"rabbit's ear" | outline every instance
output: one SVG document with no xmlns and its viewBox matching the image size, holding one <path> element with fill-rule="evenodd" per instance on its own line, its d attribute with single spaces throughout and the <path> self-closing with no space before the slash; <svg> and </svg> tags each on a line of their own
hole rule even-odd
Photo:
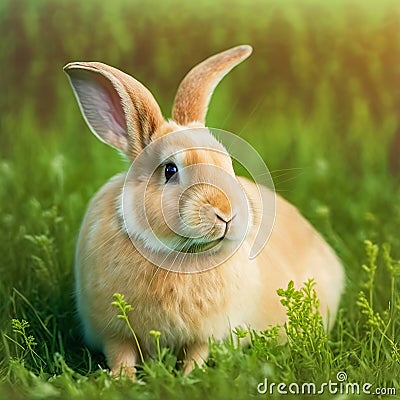
<svg viewBox="0 0 400 400">
<path fill-rule="evenodd" d="M 242 45 L 227 50 L 211 57 L 196 66 L 185 76 L 178 89 L 174 102 L 172 113 L 172 118 L 178 123 L 184 125 L 195 121 L 204 124 L 209 102 L 212 94 L 215 88 L 222 78 L 233 68 L 248 57 L 252 51 L 252 47 L 247 45 Z"/>
<path fill-rule="evenodd" d="M 119 70 L 102 63 L 92 62 L 76 62 L 65 65 L 64 69 L 69 79 L 85 120 L 92 131 L 99 139 L 125 153 L 128 157 L 133 158 L 150 142 L 153 134 L 164 122 L 159 106 L 148 89 L 132 77 Z"/>
</svg>

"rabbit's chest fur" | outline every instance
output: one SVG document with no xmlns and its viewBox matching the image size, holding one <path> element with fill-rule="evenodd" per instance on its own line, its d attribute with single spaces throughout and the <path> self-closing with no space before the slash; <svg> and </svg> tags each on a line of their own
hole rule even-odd
<svg viewBox="0 0 400 400">
<path fill-rule="evenodd" d="M 231 327 L 247 324 L 252 311 L 248 304 L 255 304 L 246 300 L 249 296 L 255 297 L 254 285 L 250 296 L 248 285 L 243 283 L 244 278 L 239 268 L 235 269 L 230 265 L 230 272 L 222 265 L 214 269 L 198 274 L 176 274 L 163 270 L 158 270 L 149 283 L 146 279 L 138 277 L 134 295 L 137 306 L 137 311 L 132 319 L 132 324 L 140 327 L 140 334 L 142 341 L 149 350 L 154 350 L 153 340 L 148 333 L 152 328 L 161 331 L 162 343 L 166 346 L 178 349 L 187 344 L 198 341 L 202 342 L 207 341 L 210 336 L 219 339 L 225 338 Z"/>
</svg>

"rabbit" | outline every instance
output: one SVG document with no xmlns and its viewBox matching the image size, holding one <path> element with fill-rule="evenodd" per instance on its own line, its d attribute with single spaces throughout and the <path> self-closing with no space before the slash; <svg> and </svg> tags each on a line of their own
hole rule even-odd
<svg viewBox="0 0 400 400">
<path fill-rule="evenodd" d="M 336 254 L 296 208 L 269 188 L 260 186 L 248 179 L 236 176 L 227 150 L 205 126 L 205 118 L 213 89 L 227 73 L 251 54 L 252 46 L 240 45 L 216 54 L 197 65 L 185 76 L 177 91 L 170 120 L 165 120 L 151 92 L 134 78 L 115 68 L 99 62 L 74 62 L 67 64 L 64 68 L 84 118 L 91 131 L 102 141 L 123 153 L 132 163 L 130 170 L 114 176 L 92 197 L 83 220 L 76 247 L 75 264 L 75 288 L 76 304 L 86 343 L 104 353 L 112 374 L 125 374 L 134 377 L 136 365 L 140 364 L 139 349 L 126 323 L 117 317 L 118 309 L 112 305 L 114 293 L 121 293 L 133 308 L 128 317 L 144 357 L 153 356 L 156 350 L 151 330 L 160 331 L 160 345 L 171 349 L 182 362 L 185 375 L 208 359 L 209 339 L 224 340 L 237 325 L 259 330 L 285 323 L 287 317 L 276 290 L 285 287 L 291 279 L 298 288 L 309 278 L 314 278 L 320 303 L 319 308 L 326 330 L 334 323 L 344 285 L 344 269 Z M 254 258 L 249 257 L 250 250 L 267 214 L 271 217 L 265 229 L 272 229 L 264 246 Z M 272 208 L 263 212 L 262 195 Z M 164 141 L 160 147 L 151 147 L 159 141 Z"/>
</svg>

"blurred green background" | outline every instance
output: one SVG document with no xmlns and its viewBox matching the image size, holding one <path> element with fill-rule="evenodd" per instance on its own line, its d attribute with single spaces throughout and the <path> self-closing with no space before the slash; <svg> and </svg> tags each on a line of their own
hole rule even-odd
<svg viewBox="0 0 400 400">
<path fill-rule="evenodd" d="M 255 131 L 265 143 L 284 140 L 282 136 L 291 137 L 291 132 L 276 132 L 281 119 L 292 122 L 291 131 L 301 128 L 302 138 L 295 138 L 276 155 L 268 154 L 273 161 L 289 154 L 294 142 L 308 136 L 307 131 L 328 122 L 330 127 L 320 131 L 321 140 L 340 142 L 345 152 L 359 152 L 362 139 L 374 139 L 385 154 L 392 146 L 387 144 L 397 128 L 400 105 L 399 81 L 400 7 L 397 1 L 322 1 L 314 0 L 264 1 L 224 0 L 216 2 L 201 0 L 195 4 L 175 0 L 157 1 L 117 0 L 111 4 L 92 0 L 84 2 L 72 0 L 2 0 L 0 7 L 1 92 L 2 132 L 9 121 L 21 121 L 22 116 L 32 116 L 46 139 L 52 130 L 60 137 L 67 135 L 63 126 L 80 120 L 61 66 L 70 61 L 95 60 L 106 62 L 132 74 L 150 88 L 160 103 L 165 115 L 169 116 L 171 103 L 178 84 L 189 68 L 207 56 L 237 44 L 248 43 L 254 47 L 253 56 L 221 84 L 210 110 L 209 125 L 247 134 Z M 15 134 L 2 134 L 1 149 L 8 156 L 18 142 Z M 73 140 L 88 132 L 81 123 Z M 399 168 L 394 153 L 392 159 L 393 169 Z M 371 154 L 362 156 L 371 159 L 379 154 Z"/>
<path fill-rule="evenodd" d="M 284 1 L 200 1 L 195 4 L 175 0 L 142 2 L 135 0 L 108 3 L 93 1 L 3 0 L 0 6 L 1 96 L 0 100 L 2 127 L 1 148 L 3 156 L 10 156 L 21 143 L 21 138 L 33 133 L 20 128 L 31 117 L 44 140 L 55 134 L 60 139 L 72 133 L 65 126 L 77 128 L 71 144 L 81 141 L 80 136 L 88 133 L 79 116 L 61 67 L 70 61 L 99 60 L 115 66 L 133 75 L 152 90 L 168 118 L 173 97 L 180 80 L 191 66 L 208 56 L 236 44 L 249 43 L 255 48 L 251 58 L 222 82 L 210 108 L 208 125 L 231 130 L 250 138 L 254 134 L 254 142 L 278 148 L 271 152 L 264 148 L 268 163 L 279 163 L 284 156 L 290 161 L 291 152 L 317 130 L 320 141 L 336 144 L 346 155 L 364 159 L 370 165 L 382 165 L 384 157 L 388 153 L 386 167 L 396 173 L 400 168 L 395 149 L 400 105 L 399 79 L 400 7 L 397 1 L 322 1 L 314 0 Z M 364 140 L 378 144 L 373 149 L 365 150 L 362 144 Z M 318 156 L 317 150 L 306 157 Z M 8 134 L 12 126 L 14 133 Z"/>
<path fill-rule="evenodd" d="M 117 153 L 99 142 L 86 127 L 62 68 L 69 61 L 102 61 L 131 74 L 151 90 L 168 118 L 178 83 L 191 67 L 210 55 L 238 44 L 252 44 L 253 55 L 225 78 L 217 88 L 211 102 L 207 122 L 209 126 L 224 129 L 243 136 L 259 151 L 272 172 L 277 191 L 295 204 L 315 224 L 342 258 L 347 268 L 348 284 L 344 304 L 349 326 L 358 322 L 355 297 L 360 287 L 360 265 L 365 261 L 364 240 L 390 243 L 393 257 L 400 258 L 400 102 L 400 1 L 324 0 L 236 0 L 162 1 L 116 0 L 109 2 L 90 0 L 1 0 L 0 6 L 0 314 L 2 331 L 10 331 L 10 318 L 25 318 L 33 324 L 37 341 L 48 344 L 47 353 L 59 352 L 78 366 L 87 353 L 64 351 L 66 343 L 76 347 L 77 327 L 73 319 L 72 278 L 74 244 L 87 201 L 110 176 L 126 167 Z M 377 275 L 376 295 L 382 305 L 387 303 L 387 286 L 383 272 Z M 8 354 L 13 353 L 5 340 L 3 350 Z"/>
</svg>

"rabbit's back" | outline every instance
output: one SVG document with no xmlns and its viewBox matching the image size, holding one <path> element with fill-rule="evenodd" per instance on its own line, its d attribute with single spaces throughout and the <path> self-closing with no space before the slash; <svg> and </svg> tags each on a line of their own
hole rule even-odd
<svg viewBox="0 0 400 400">
<path fill-rule="evenodd" d="M 253 211 L 254 219 L 254 225 L 253 230 L 249 237 L 251 241 L 259 226 L 262 212 L 270 212 L 263 209 L 260 203 L 258 189 L 262 189 L 267 197 L 275 196 L 275 219 L 271 234 L 262 250 L 256 259 L 263 285 L 263 294 L 258 320 L 253 324 L 260 330 L 265 323 L 272 324 L 282 324 L 286 319 L 285 311 L 276 292 L 280 288 L 286 288 L 290 280 L 294 281 L 296 288 L 300 287 L 309 279 L 314 279 L 316 283 L 316 290 L 320 303 L 320 312 L 327 327 L 333 325 L 344 284 L 344 273 L 342 265 L 331 248 L 314 228 L 293 205 L 277 194 L 272 193 L 269 189 L 255 184 L 244 178 L 238 178 L 248 197 L 255 206 Z"/>
</svg>

